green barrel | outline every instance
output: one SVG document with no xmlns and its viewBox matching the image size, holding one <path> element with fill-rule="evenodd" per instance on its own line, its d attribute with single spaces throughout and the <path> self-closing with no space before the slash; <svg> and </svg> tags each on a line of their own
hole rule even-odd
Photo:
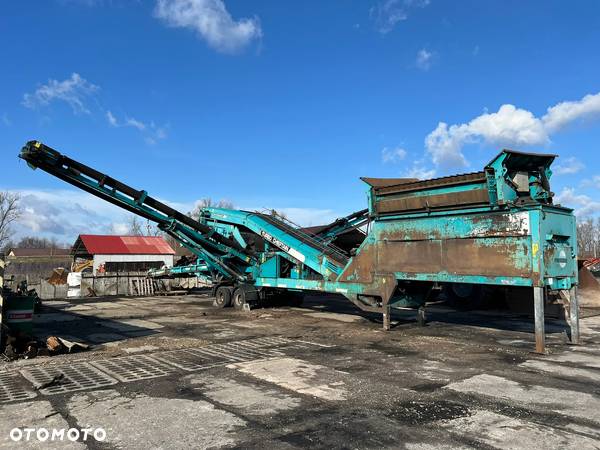
<svg viewBox="0 0 600 450">
<path fill-rule="evenodd" d="M 30 296 L 21 296 L 8 294 L 2 297 L 2 324 L 6 325 L 12 332 L 20 331 L 28 334 L 32 333 L 33 324 L 34 302 L 34 297 Z"/>
</svg>

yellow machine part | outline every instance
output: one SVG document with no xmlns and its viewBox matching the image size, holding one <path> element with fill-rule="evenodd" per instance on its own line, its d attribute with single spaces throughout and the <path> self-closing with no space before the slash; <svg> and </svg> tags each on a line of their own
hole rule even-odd
<svg viewBox="0 0 600 450">
<path fill-rule="evenodd" d="M 88 260 L 86 261 L 78 264 L 74 264 L 71 271 L 74 272 L 82 272 L 86 269 L 90 268 L 90 270 L 93 266 L 93 260 Z"/>
</svg>

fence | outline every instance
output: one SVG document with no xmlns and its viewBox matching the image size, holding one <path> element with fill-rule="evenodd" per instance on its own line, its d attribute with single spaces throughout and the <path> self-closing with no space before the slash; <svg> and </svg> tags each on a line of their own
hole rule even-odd
<svg viewBox="0 0 600 450">
<path fill-rule="evenodd" d="M 160 286 L 155 286 L 152 280 L 147 278 L 145 272 L 138 272 L 118 273 L 106 273 L 94 275 L 90 274 L 82 274 L 80 291 L 82 296 L 100 296 L 121 295 L 126 296 L 130 295 L 137 296 L 153 295 L 155 291 L 160 289 Z"/>
<path fill-rule="evenodd" d="M 146 272 L 129 272 L 127 273 L 107 273 L 94 275 L 90 274 L 82 274 L 80 293 L 81 297 L 90 296 L 108 296 L 112 295 L 133 296 L 149 296 L 178 289 L 188 289 L 206 286 L 196 278 L 154 279 L 147 278 Z"/>
<path fill-rule="evenodd" d="M 148 296 L 171 291 L 206 287 L 204 283 L 196 278 L 154 279 L 147 278 L 146 273 L 109 273 L 93 275 L 88 273 L 82 275 L 79 291 L 75 297 L 101 296 Z M 38 295 L 42 300 L 61 299 L 74 296 L 66 294 L 70 291 L 67 284 L 52 284 L 43 279 L 30 279 L 27 289 L 35 289 Z"/>
</svg>

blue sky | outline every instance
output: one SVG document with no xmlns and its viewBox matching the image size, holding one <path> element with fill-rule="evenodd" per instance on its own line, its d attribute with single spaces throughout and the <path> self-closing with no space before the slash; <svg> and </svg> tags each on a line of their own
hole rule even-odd
<svg viewBox="0 0 600 450">
<path fill-rule="evenodd" d="M 15 157 L 25 141 L 37 138 L 58 150 L 188 211 L 199 198 L 228 199 L 241 208 L 278 208 L 303 224 L 318 224 L 365 207 L 365 187 L 357 177 L 437 176 L 479 170 L 503 147 L 560 154 L 551 184 L 561 202 L 576 209 L 580 217 L 600 214 L 600 3 L 593 1 L 461 1 L 423 0 L 323 1 L 151 0 L 135 2 L 122 0 L 25 0 L 0 4 L 0 148 L 3 156 L 0 189 L 21 192 L 24 214 L 16 228 L 19 235 L 38 234 L 70 242 L 78 233 L 123 231 L 129 216 L 41 172 L 31 170 Z"/>
</svg>

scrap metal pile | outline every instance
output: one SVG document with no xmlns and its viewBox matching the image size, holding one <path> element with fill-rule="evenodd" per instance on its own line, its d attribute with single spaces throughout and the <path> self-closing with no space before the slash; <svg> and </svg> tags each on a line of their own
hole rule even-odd
<svg viewBox="0 0 600 450">
<path fill-rule="evenodd" d="M 77 187 L 153 222 L 197 256 L 195 264 L 163 270 L 162 276 L 189 274 L 202 278 L 214 285 L 217 306 L 253 307 L 274 296 L 296 297 L 307 290 L 342 294 L 361 309 L 382 314 L 384 329 L 390 329 L 390 307 L 419 308 L 420 313 L 434 287 L 447 286 L 456 292 L 465 286 L 523 287 L 532 289 L 535 308 L 536 350 L 544 352 L 544 305 L 547 294 L 563 291 L 570 304 L 571 338 L 578 341 L 577 274 L 575 220 L 571 209 L 554 204 L 549 182 L 552 174 L 550 167 L 556 156 L 503 150 L 479 172 L 427 180 L 362 178 L 369 185 L 368 208 L 349 215 L 312 234 L 269 213 L 210 207 L 202 209 L 199 216 L 192 218 L 151 197 L 145 190 L 139 190 L 64 155 L 38 141 L 29 141 L 19 155 L 33 168 L 39 168 Z M 360 232 L 342 246 L 335 245 L 347 231 L 366 229 L 366 233 Z"/>
</svg>

